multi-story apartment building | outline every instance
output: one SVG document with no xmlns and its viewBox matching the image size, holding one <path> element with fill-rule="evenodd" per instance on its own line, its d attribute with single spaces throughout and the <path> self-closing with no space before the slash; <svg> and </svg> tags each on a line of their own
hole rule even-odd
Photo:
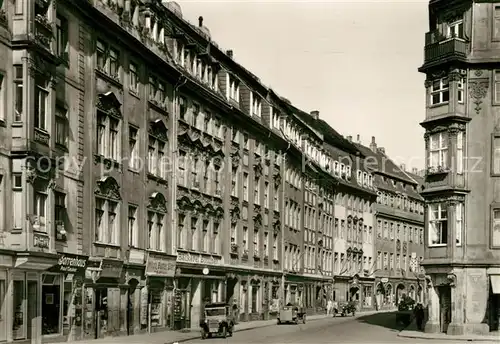
<svg viewBox="0 0 500 344">
<path fill-rule="evenodd" d="M 500 3 L 492 1 L 444 1 L 434 0 L 429 3 L 429 31 L 426 35 L 424 61 L 419 71 L 426 74 L 426 118 L 421 124 L 425 129 L 425 144 L 427 157 L 425 187 L 422 194 L 426 201 L 425 246 L 424 264 L 429 290 L 429 318 L 425 330 L 429 332 L 444 332 L 450 334 L 475 333 L 485 333 L 498 330 L 500 305 L 500 238 L 498 222 L 500 217 L 498 185 L 499 165 L 498 145 L 499 139 L 498 111 L 499 93 L 499 26 Z"/>
<path fill-rule="evenodd" d="M 373 258 L 373 203 L 376 197 L 370 172 L 356 164 L 363 156 L 315 113 L 304 113 L 263 85 L 258 78 L 233 60 L 231 51 L 222 51 L 212 40 L 201 19 L 197 27 L 184 20 L 179 6 L 174 2 L 144 1 L 18 1 L 2 2 L 0 16 L 0 50 L 4 57 L 0 63 L 0 128 L 2 140 L 0 156 L 0 254 L 0 340 L 62 341 L 159 331 L 171 328 L 197 327 L 206 301 L 229 301 L 241 321 L 275 316 L 280 300 L 299 302 L 309 308 L 323 308 L 328 298 L 361 300 L 365 306 L 372 303 L 373 277 L 368 274 Z"/>
<path fill-rule="evenodd" d="M 376 301 L 379 309 L 396 307 L 404 294 L 419 302 L 423 301 L 424 281 L 417 270 L 418 264 L 423 258 L 424 252 L 424 203 L 422 198 L 419 194 L 419 182 L 406 171 L 403 166 L 398 166 L 387 156 L 383 147 L 378 147 L 374 136 L 368 147 L 360 143 L 358 134 L 356 145 L 366 157 L 367 166 L 371 169 L 374 176 L 374 184 L 377 190 L 377 201 L 375 205 L 376 229 L 375 247 L 376 251 L 375 262 L 372 268 L 376 278 L 375 285 Z"/>
</svg>

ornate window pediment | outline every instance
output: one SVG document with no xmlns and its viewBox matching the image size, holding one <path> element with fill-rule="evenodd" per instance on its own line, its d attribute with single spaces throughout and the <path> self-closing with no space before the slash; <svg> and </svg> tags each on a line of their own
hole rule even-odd
<svg viewBox="0 0 500 344">
<path fill-rule="evenodd" d="M 99 94 L 96 105 L 97 109 L 109 115 L 116 117 L 122 118 L 121 110 L 120 109 L 122 104 L 121 103 L 113 92 L 109 91 L 109 92 Z"/>
<path fill-rule="evenodd" d="M 156 210 L 162 212 L 167 212 L 167 203 L 165 198 L 162 194 L 158 192 L 154 192 L 154 193 L 150 195 L 149 200 L 148 208 L 154 210 Z"/>
<path fill-rule="evenodd" d="M 117 200 L 121 200 L 120 191 L 120 187 L 117 182 L 114 178 L 110 176 L 107 176 L 97 181 L 97 186 L 95 190 L 95 194 L 103 197 Z"/>
<path fill-rule="evenodd" d="M 150 134 L 155 137 L 163 141 L 167 141 L 168 139 L 168 129 L 163 120 L 161 119 L 157 119 L 155 120 L 150 122 L 149 131 Z"/>
</svg>

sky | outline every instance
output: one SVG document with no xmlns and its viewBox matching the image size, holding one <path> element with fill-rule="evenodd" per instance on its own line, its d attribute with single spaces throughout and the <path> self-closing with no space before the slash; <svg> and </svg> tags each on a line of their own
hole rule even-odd
<svg viewBox="0 0 500 344">
<path fill-rule="evenodd" d="M 222 50 L 233 50 L 235 60 L 260 78 L 263 83 L 304 111 L 318 110 L 321 117 L 344 136 L 351 135 L 355 141 L 359 134 L 361 143 L 368 145 L 374 135 L 379 147 L 384 147 L 388 155 L 399 164 L 405 164 L 407 169 L 424 167 L 424 131 L 419 124 L 425 118 L 425 76 L 416 70 L 423 64 L 424 38 L 428 28 L 427 0 L 401 1 L 291 1 L 254 1 L 178 0 L 185 20 L 197 25 L 199 15 L 203 16 L 205 26 L 210 30 L 212 40 L 216 42 Z"/>
</svg>

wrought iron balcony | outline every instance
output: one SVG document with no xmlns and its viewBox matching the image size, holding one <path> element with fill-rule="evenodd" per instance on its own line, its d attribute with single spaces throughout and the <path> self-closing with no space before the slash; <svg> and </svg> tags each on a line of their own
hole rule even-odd
<svg viewBox="0 0 500 344">
<path fill-rule="evenodd" d="M 436 31 L 433 31 L 426 33 L 424 53 L 424 66 L 453 60 L 465 60 L 467 55 L 467 41 L 463 39 L 454 37 L 448 38 Z"/>
</svg>

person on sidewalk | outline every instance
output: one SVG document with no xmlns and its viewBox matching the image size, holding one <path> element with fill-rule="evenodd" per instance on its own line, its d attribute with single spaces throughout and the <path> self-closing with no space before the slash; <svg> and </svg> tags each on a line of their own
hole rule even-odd
<svg viewBox="0 0 500 344">
<path fill-rule="evenodd" d="M 415 308 L 414 311 L 414 313 L 418 330 L 421 331 L 423 330 L 424 310 L 424 309 L 421 303 L 418 303 Z"/>
<path fill-rule="evenodd" d="M 337 301 L 333 301 L 332 306 L 333 310 L 333 314 L 334 318 L 338 313 L 339 311 L 338 306 L 339 308 L 338 303 Z"/>
<path fill-rule="evenodd" d="M 328 300 L 327 305 L 327 315 L 330 315 L 332 313 L 332 309 L 333 305 L 332 300 Z"/>
</svg>

